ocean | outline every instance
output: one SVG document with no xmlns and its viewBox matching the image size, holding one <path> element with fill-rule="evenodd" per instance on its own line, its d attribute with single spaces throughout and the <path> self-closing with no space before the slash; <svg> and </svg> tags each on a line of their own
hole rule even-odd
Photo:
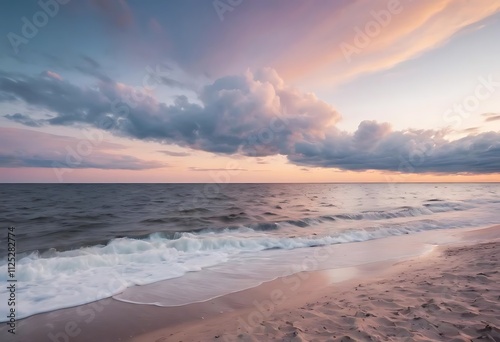
<svg viewBox="0 0 500 342">
<path fill-rule="evenodd" d="M 140 305 L 176 306 L 205 300 L 258 285 L 263 282 L 305 270 L 351 266 L 360 258 L 375 260 L 383 256 L 367 255 L 360 242 L 418 233 L 425 231 L 487 226 L 498 223 L 500 207 L 500 183 L 483 183 L 467 184 L 447 183 L 437 184 L 382 183 L 376 184 L 0 184 L 0 226 L 3 230 L 0 237 L 0 302 L 7 302 L 7 231 L 10 226 L 15 227 L 16 240 L 17 314 L 19 319 L 35 314 L 79 305 L 108 297 Z M 342 246 L 341 253 L 320 258 L 318 252 L 333 246 Z M 8 306 L 1 306 L 0 321 L 6 321 Z M 316 260 L 303 267 L 305 260 Z"/>
</svg>

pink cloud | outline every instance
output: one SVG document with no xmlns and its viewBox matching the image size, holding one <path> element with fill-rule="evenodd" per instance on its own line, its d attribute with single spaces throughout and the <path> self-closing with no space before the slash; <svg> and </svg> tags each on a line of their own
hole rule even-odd
<svg viewBox="0 0 500 342">
<path fill-rule="evenodd" d="M 44 72 L 43 71 L 42 75 L 47 77 L 61 81 L 63 80 L 62 75 L 61 77 L 58 73 L 48 70 Z"/>
<path fill-rule="evenodd" d="M 200 72 L 206 70 L 215 75 L 238 72 L 243 68 L 256 68 L 267 66 L 275 68 L 286 81 L 309 79 L 330 84 L 343 82 L 364 74 L 387 69 L 443 45 L 462 30 L 498 12 L 500 4 L 497 0 L 483 0 L 480 5 L 466 0 L 440 0 L 432 1 L 384 0 L 364 1 L 360 0 L 345 2 L 322 2 L 320 7 L 316 2 L 303 2 L 286 4 L 262 6 L 250 2 L 230 13 L 226 26 L 219 25 L 211 27 L 209 33 L 204 35 L 204 42 L 193 42 L 202 57 L 192 61 L 187 67 Z M 355 46 L 356 30 L 365 31 L 370 22 L 379 25 L 379 32 L 372 34 L 366 46 Z M 349 63 L 341 48 L 342 43 L 352 45 L 357 50 Z M 382 26 L 375 17 L 387 12 L 395 3 L 398 8 Z"/>
<path fill-rule="evenodd" d="M 132 155 L 112 153 L 126 148 L 124 146 L 103 141 L 103 133 L 95 132 L 85 132 L 80 139 L 64 136 L 50 134 L 37 131 L 12 128 L 0 128 L 0 168 L 48 168 L 53 170 L 54 175 L 61 180 L 61 176 L 75 169 L 142 170 L 165 167 L 166 165 L 159 162 L 142 160 Z"/>
</svg>

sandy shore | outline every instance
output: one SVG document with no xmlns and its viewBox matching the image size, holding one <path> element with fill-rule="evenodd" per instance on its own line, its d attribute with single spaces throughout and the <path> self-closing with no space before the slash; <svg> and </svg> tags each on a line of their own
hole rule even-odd
<svg viewBox="0 0 500 342">
<path fill-rule="evenodd" d="M 16 337 L 6 333 L 5 326 L 0 327 L 0 340 L 25 342 L 40 341 L 78 342 L 83 341 L 122 341 L 145 342 L 188 341 L 427 341 L 500 341 L 500 275 L 499 271 L 500 225 L 491 228 L 449 233 L 459 235 L 459 239 L 450 246 L 441 246 L 422 256 L 404 261 L 392 260 L 327 271 L 305 272 L 272 281 L 251 289 L 223 296 L 209 301 L 177 307 L 158 307 L 146 305 L 136 305 L 108 299 L 80 306 L 37 315 L 18 321 Z M 408 236 L 408 241 L 415 241 L 414 237 Z"/>
<path fill-rule="evenodd" d="M 306 341 L 500 341 L 500 225 L 492 228 L 465 233 L 466 242 L 461 246 L 449 247 L 440 247 L 426 256 L 396 264 L 377 276 L 358 278 L 311 292 L 304 291 L 291 298 L 284 300 L 279 296 L 280 287 L 267 286 L 270 295 L 254 303 L 253 310 L 243 310 L 201 321 L 164 329 L 136 338 L 137 342 L 158 341 Z"/>
</svg>

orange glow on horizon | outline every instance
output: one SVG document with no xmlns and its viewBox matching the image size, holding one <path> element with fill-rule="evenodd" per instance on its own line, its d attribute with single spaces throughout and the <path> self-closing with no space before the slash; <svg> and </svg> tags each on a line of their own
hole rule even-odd
<svg viewBox="0 0 500 342">
<path fill-rule="evenodd" d="M 446 175 L 424 174 L 405 174 L 375 171 L 356 172 L 314 168 L 304 171 L 290 164 L 292 170 L 283 170 L 282 172 L 242 171 L 227 170 L 223 168 L 206 171 L 194 171 L 183 167 L 165 168 L 141 171 L 129 170 L 72 169 L 68 169 L 63 178 L 63 183 L 98 183 L 102 182 L 119 183 L 410 183 L 485 182 L 500 182 L 500 173 L 485 175 Z M 24 182 L 29 176 L 32 183 L 59 183 L 55 173 L 52 169 L 44 168 L 0 168 L 0 172 L 4 175 L 5 182 L 9 183 Z M 36 174 L 36 178 L 31 177 Z"/>
</svg>

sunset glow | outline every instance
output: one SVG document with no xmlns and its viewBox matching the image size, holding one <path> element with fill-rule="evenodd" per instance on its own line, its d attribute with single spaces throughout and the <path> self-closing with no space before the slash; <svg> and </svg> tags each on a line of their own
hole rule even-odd
<svg viewBox="0 0 500 342">
<path fill-rule="evenodd" d="M 0 57 L 0 182 L 214 182 L 218 183 L 259 182 L 500 182 L 500 4 L 497 0 L 384 1 L 191 1 L 149 2 L 93 0 L 73 2 L 50 0 L 43 2 L 12 3 L 0 15 L 0 28 L 4 35 Z"/>
</svg>

